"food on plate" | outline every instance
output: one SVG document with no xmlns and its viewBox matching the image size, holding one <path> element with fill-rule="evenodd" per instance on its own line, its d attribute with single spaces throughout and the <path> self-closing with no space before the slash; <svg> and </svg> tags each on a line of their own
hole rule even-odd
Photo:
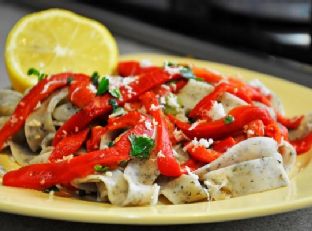
<svg viewBox="0 0 312 231">
<path fill-rule="evenodd" d="M 56 73 L 69 71 L 74 72 L 91 73 L 94 69 L 104 74 L 109 74 L 115 67 L 117 63 L 118 50 L 115 39 L 104 25 L 91 19 L 81 16 L 69 11 L 60 9 L 51 9 L 30 14 L 22 18 L 17 22 L 8 35 L 5 47 L 5 62 L 13 88 L 21 92 L 37 83 L 37 79 L 34 77 L 27 76 L 27 72 L 30 67 L 35 67 L 48 73 Z"/>
<path fill-rule="evenodd" d="M 68 72 L 52 75 L 41 75 L 34 67 L 30 73 L 38 76 L 38 83 L 23 94 L 5 89 L 0 91 L 0 148 L 7 151 L 21 167 L 5 173 L 2 181 L 3 185 L 40 190 L 66 196 L 92 197 L 98 201 L 108 202 L 120 206 L 132 206 L 155 205 L 161 197 L 174 204 L 225 199 L 287 186 L 296 162 L 296 156 L 310 150 L 312 145 L 311 114 L 287 118 L 279 98 L 258 80 L 247 82 L 236 78 L 225 76 L 205 68 L 187 64 L 166 62 L 161 66 L 147 65 L 145 61 L 120 61 L 114 75 L 100 75 L 97 71 L 90 75 Z"/>
</svg>

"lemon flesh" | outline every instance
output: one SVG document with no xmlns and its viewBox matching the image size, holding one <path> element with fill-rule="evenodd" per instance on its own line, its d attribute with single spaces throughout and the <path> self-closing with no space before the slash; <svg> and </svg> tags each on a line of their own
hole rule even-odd
<svg viewBox="0 0 312 231">
<path fill-rule="evenodd" d="M 63 72 L 75 72 L 89 74 L 96 71 L 102 74 L 108 74 L 112 72 L 117 62 L 118 52 L 116 41 L 106 27 L 95 21 L 65 10 L 57 9 L 50 9 L 25 16 L 17 22 L 10 32 L 7 39 L 5 50 L 5 59 L 6 65 L 13 88 L 21 92 L 37 83 L 37 78 L 27 75 L 28 69 L 32 67 L 48 74 L 53 74 Z"/>
</svg>

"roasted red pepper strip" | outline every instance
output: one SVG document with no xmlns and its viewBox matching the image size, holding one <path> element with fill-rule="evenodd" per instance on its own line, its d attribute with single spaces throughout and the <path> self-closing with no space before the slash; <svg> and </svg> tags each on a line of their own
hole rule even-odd
<svg viewBox="0 0 312 231">
<path fill-rule="evenodd" d="M 107 127 L 97 126 L 96 126 L 92 128 L 91 132 L 91 136 L 89 140 L 88 140 L 86 144 L 87 148 L 87 151 L 90 152 L 99 149 L 101 138 L 103 135 L 107 133 L 108 129 Z"/>
<path fill-rule="evenodd" d="M 80 111 L 74 115 L 60 128 L 58 130 L 53 141 L 54 147 L 61 139 L 70 134 L 75 133 L 77 126 L 79 131 L 83 129 L 94 119 L 102 115 L 109 113 L 112 109 L 111 104 L 110 106 L 109 101 L 112 97 L 107 94 L 103 96 L 98 96 L 94 98 L 94 100 Z M 134 100 L 138 98 L 138 96 L 151 89 L 170 80 L 176 78 L 181 77 L 177 75 L 172 76 L 165 72 L 160 70 L 150 73 L 145 73 L 141 74 L 139 79 L 135 81 L 130 83 L 127 87 L 124 86 L 120 87 L 121 97 L 122 100 L 118 100 L 118 104 L 122 105 L 126 102 Z M 131 90 L 129 93 L 129 88 Z"/>
<path fill-rule="evenodd" d="M 284 136 L 278 124 L 275 121 L 271 123 L 266 126 L 265 127 L 265 135 L 269 137 L 271 137 L 277 141 L 279 144 L 282 140 L 282 139 Z M 287 140 L 287 137 L 283 138 Z"/>
<path fill-rule="evenodd" d="M 173 155 L 173 149 L 170 140 L 167 126 L 163 116 L 164 116 L 162 111 L 159 107 L 159 104 L 155 94 L 151 92 L 147 92 L 139 98 L 141 99 L 147 111 L 150 113 L 157 123 L 157 129 L 156 146 L 155 151 L 157 154 L 157 162 L 159 171 L 162 175 L 176 177 L 182 174 L 179 164 Z"/>
<path fill-rule="evenodd" d="M 171 84 L 169 84 L 169 86 L 172 92 L 175 93 L 179 92 L 179 90 L 180 90 L 187 84 L 188 80 L 184 79 L 179 79 L 181 80 L 178 80 L 175 82 Z"/>
<path fill-rule="evenodd" d="M 196 104 L 194 108 L 190 111 L 189 116 L 193 118 L 199 117 L 203 118 L 207 117 L 207 113 L 211 108 L 213 104 L 213 101 L 217 100 L 220 96 L 224 94 L 229 88 L 229 85 L 226 83 L 222 83 L 215 87 L 215 88 L 213 92 L 207 95 Z"/>
<path fill-rule="evenodd" d="M 187 146 L 187 150 L 190 156 L 194 159 L 201 162 L 205 163 L 209 163 L 215 160 L 223 154 L 212 149 L 207 149 L 203 146 L 199 145 L 195 145 L 189 144 Z"/>
<path fill-rule="evenodd" d="M 233 109 L 228 113 L 234 118 L 233 122 L 226 124 L 224 120 L 225 119 L 221 119 L 210 122 L 203 122 L 199 124 L 194 128 L 191 128 L 191 125 L 188 123 L 180 121 L 171 115 L 168 116 L 171 121 L 176 124 L 177 127 L 182 130 L 184 134 L 191 138 L 197 137 L 198 138 L 206 137 L 207 138 L 221 139 L 243 129 L 244 125 L 245 125 L 251 121 L 258 119 L 262 120 L 265 125 L 270 124 L 273 120 L 267 110 L 255 106 L 249 105 L 244 106 L 240 106 Z"/>
<path fill-rule="evenodd" d="M 228 149 L 233 146 L 237 143 L 233 137 L 229 137 L 223 140 L 218 141 L 214 141 L 212 149 L 218 152 L 221 153 L 223 153 L 227 151 L 227 149 Z"/>
<path fill-rule="evenodd" d="M 117 117 L 113 117 L 108 119 L 108 127 L 107 125 L 108 130 L 113 130 L 130 127 L 134 126 L 140 122 L 140 120 L 144 121 L 146 117 L 144 116 L 140 113 L 136 111 L 131 111 L 124 115 Z"/>
<path fill-rule="evenodd" d="M 91 89 L 92 85 L 94 87 L 91 83 L 90 79 L 83 81 L 72 83 L 70 84 L 69 89 L 68 99 L 75 105 L 80 108 L 82 108 L 92 102 L 96 96 L 94 92 Z"/>
<path fill-rule="evenodd" d="M 153 66 L 147 67 L 141 67 L 141 65 L 139 62 L 135 61 L 124 61 L 118 63 L 117 70 L 118 74 L 124 77 L 131 76 L 135 76 L 140 74 L 145 73 L 151 72 L 156 70 L 156 71 L 161 69 L 162 68 Z"/>
<path fill-rule="evenodd" d="M 3 126 L 0 131 L 0 151 L 3 146 L 4 142 L 18 132 L 24 124 L 26 119 L 29 115 L 35 109 L 38 104 L 49 96 L 55 91 L 67 85 L 67 79 L 71 78 L 73 83 L 77 81 L 83 81 L 90 78 L 86 75 L 80 74 L 66 73 L 61 74 L 57 74 L 39 81 L 37 85 L 36 85 L 25 95 L 17 106 L 14 112 L 8 121 Z"/>
<path fill-rule="evenodd" d="M 139 135 L 145 135 L 151 138 L 155 129 L 146 129 L 144 123 L 140 123 L 122 135 L 113 147 L 80 155 L 68 160 L 55 163 L 39 164 L 35 164 L 23 167 L 17 170 L 11 171 L 7 173 L 3 176 L 3 185 L 41 190 L 45 189 L 57 184 L 69 184 L 73 179 L 80 178 L 93 173 L 95 165 L 114 166 L 118 165 L 122 160 L 128 160 L 131 149 L 131 145 L 128 137 L 130 134 Z"/>
<path fill-rule="evenodd" d="M 209 83 L 213 84 L 217 83 L 223 79 L 223 77 L 219 74 L 212 71 L 210 71 L 204 68 L 192 67 L 193 74 L 197 77 L 202 79 Z"/>
<path fill-rule="evenodd" d="M 247 137 L 248 138 L 253 137 L 264 136 L 265 132 L 265 128 L 263 123 L 262 120 L 255 120 L 250 122 L 244 126 L 244 133 L 246 133 Z"/>
<path fill-rule="evenodd" d="M 290 129 L 294 129 L 298 128 L 300 124 L 304 117 L 303 115 L 301 116 L 290 118 L 285 118 L 282 114 L 278 113 L 277 114 L 277 121 L 283 125 L 287 128 Z"/>
<path fill-rule="evenodd" d="M 189 171 L 191 171 L 191 172 L 196 170 L 204 165 L 204 164 L 200 162 L 193 159 L 189 159 L 189 160 L 182 164 L 181 167 L 183 174 L 188 174 Z"/>
<path fill-rule="evenodd" d="M 238 79 L 234 78 L 229 78 L 228 81 L 234 88 L 235 90 L 235 88 L 241 93 L 239 93 L 235 96 L 240 97 L 239 94 L 244 94 L 245 96 L 243 97 L 246 97 L 246 95 L 249 100 L 257 101 L 262 103 L 268 106 L 271 106 L 271 104 L 270 100 L 259 91 L 260 90 L 243 82 Z"/>
<path fill-rule="evenodd" d="M 309 134 L 302 138 L 297 140 L 291 141 L 290 142 L 294 147 L 296 150 L 298 155 L 302 154 L 309 151 L 312 147 L 312 133 L 309 133 Z"/>
<path fill-rule="evenodd" d="M 54 162 L 61 159 L 66 156 L 76 153 L 82 145 L 86 139 L 89 131 L 89 129 L 86 129 L 82 131 L 73 135 L 67 137 L 62 140 L 55 146 L 53 151 L 50 156 L 49 159 L 50 162 Z"/>
</svg>

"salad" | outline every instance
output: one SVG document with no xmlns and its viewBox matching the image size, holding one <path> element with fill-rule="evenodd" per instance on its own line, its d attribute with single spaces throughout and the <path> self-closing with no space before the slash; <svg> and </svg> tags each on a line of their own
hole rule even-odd
<svg viewBox="0 0 312 231">
<path fill-rule="evenodd" d="M 131 61 L 119 62 L 115 75 L 109 76 L 102 76 L 95 71 L 91 76 L 77 73 L 62 73 L 49 76 L 33 68 L 29 69 L 28 74 L 38 76 L 38 83 L 22 95 L 14 90 L 6 89 L 0 90 L 0 149 L 9 153 L 21 168 L 4 173 L 2 185 L 39 190 L 60 196 L 85 198 L 89 198 L 119 206 L 133 206 L 156 205 L 161 198 L 175 204 L 220 200 L 287 186 L 296 162 L 296 156 L 310 150 L 312 145 L 312 114 L 291 118 L 287 118 L 279 98 L 258 80 L 247 82 L 232 77 L 224 76 L 214 71 L 188 64 L 165 62 L 163 66 L 154 66 L 147 62 Z"/>
</svg>

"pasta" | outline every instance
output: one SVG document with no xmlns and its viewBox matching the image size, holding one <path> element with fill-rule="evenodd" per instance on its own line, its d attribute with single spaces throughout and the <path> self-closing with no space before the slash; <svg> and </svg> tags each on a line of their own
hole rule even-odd
<svg viewBox="0 0 312 231">
<path fill-rule="evenodd" d="M 172 204 L 179 204 L 226 199 L 288 186 L 296 163 L 296 155 L 307 152 L 312 146 L 312 114 L 286 119 L 283 106 L 279 98 L 258 80 L 247 82 L 218 74 L 207 69 L 189 65 L 166 62 L 163 67 L 150 66 L 146 67 L 135 61 L 125 61 L 118 65 L 116 76 L 101 76 L 95 72 L 91 77 L 83 74 L 65 73 L 49 76 L 40 80 L 38 84 L 23 95 L 13 90 L 0 90 L 0 148 L 8 153 L 22 168 L 4 173 L 2 181 L 3 185 L 41 190 L 45 192 L 54 191 L 56 195 L 68 195 L 82 199 L 90 199 L 118 206 L 152 206 L 158 203 L 159 197 L 163 197 Z"/>
</svg>

